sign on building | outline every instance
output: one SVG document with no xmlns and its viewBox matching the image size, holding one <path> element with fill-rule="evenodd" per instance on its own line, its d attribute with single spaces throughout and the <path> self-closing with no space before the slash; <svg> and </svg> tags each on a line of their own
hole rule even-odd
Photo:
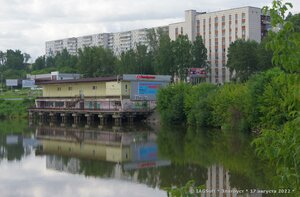
<svg viewBox="0 0 300 197">
<path fill-rule="evenodd" d="M 18 86 L 18 80 L 16 79 L 6 79 L 6 86 L 11 86 L 9 87 Z"/>
<path fill-rule="evenodd" d="M 35 80 L 22 80 L 22 87 L 25 88 L 31 88 L 35 87 Z"/>
</svg>

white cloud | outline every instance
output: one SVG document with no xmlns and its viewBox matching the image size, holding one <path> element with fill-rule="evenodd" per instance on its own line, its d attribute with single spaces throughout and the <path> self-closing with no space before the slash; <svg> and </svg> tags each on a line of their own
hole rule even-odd
<svg viewBox="0 0 300 197">
<path fill-rule="evenodd" d="M 208 1 L 190 0 L 181 0 L 177 1 L 171 0 L 126 0 L 50 0 L 0 0 L 0 50 L 13 49 L 19 49 L 24 52 L 31 54 L 34 58 L 44 54 L 45 41 L 63 38 L 103 32 L 114 32 L 147 27 L 166 25 L 173 22 L 183 20 L 184 10 L 190 9 L 194 9 L 198 11 L 213 11 L 243 6 L 253 6 L 260 7 L 270 4 L 272 0 L 254 0 L 250 2 L 231 0 L 212 0 Z M 294 6 L 293 13 L 297 13 L 300 9 L 300 5 L 296 4 L 296 0 L 291 0 Z"/>
</svg>

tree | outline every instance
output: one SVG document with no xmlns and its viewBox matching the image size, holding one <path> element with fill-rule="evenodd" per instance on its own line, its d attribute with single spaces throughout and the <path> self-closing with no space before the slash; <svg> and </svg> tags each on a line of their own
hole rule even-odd
<svg viewBox="0 0 300 197">
<path fill-rule="evenodd" d="M 179 35 L 179 36 L 176 40 L 172 42 L 172 46 L 174 57 L 174 62 L 176 66 L 175 71 L 175 72 L 179 77 L 182 81 L 186 79 L 187 75 L 187 69 L 191 67 L 192 63 L 192 56 L 191 52 L 192 44 L 189 40 L 187 36 Z"/>
<path fill-rule="evenodd" d="M 286 18 L 286 21 L 288 21 L 292 23 L 293 23 L 294 29 L 294 31 L 300 33 L 300 13 L 293 15 L 290 13 L 289 14 Z"/>
<path fill-rule="evenodd" d="M 206 68 L 207 66 L 207 50 L 203 42 L 203 40 L 201 36 L 197 36 L 195 41 L 193 42 L 192 51 L 193 61 L 192 63 L 193 67 L 202 68 Z"/>
<path fill-rule="evenodd" d="M 6 62 L 5 64 L 6 68 L 13 69 L 24 69 L 24 57 L 20 50 L 16 50 L 16 51 L 9 49 L 8 51 L 7 49 L 6 56 Z"/>
<path fill-rule="evenodd" d="M 39 56 L 35 61 L 33 64 L 32 69 L 33 70 L 39 70 L 45 68 L 45 56 Z"/>
<path fill-rule="evenodd" d="M 239 81 L 243 82 L 247 80 L 251 74 L 253 74 L 258 71 L 260 70 L 258 66 L 258 59 L 257 52 L 258 46 L 259 46 L 257 42 L 253 41 L 236 40 L 236 41 L 229 46 L 228 51 L 228 60 L 226 65 L 229 69 L 232 75 L 235 71 L 235 75 L 234 77 Z"/>
<path fill-rule="evenodd" d="M 82 49 L 79 50 L 77 66 L 78 70 L 86 77 L 106 76 L 115 74 L 116 72 L 116 59 L 111 50 L 107 49 L 105 49 L 102 47 L 87 47 L 82 50 Z"/>
<path fill-rule="evenodd" d="M 166 74 L 171 75 L 173 76 L 175 71 L 174 68 L 174 57 L 172 49 L 172 44 L 171 40 L 167 34 L 161 34 L 159 38 L 159 44 L 157 54 L 155 58 L 155 63 L 154 67 L 156 75 L 157 74 Z"/>
</svg>

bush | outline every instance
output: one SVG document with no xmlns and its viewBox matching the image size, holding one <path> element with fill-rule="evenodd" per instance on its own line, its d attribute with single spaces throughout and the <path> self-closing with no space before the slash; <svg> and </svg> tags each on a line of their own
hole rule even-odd
<svg viewBox="0 0 300 197">
<path fill-rule="evenodd" d="M 163 120 L 168 122 L 181 123 L 186 121 L 186 115 L 184 111 L 184 99 L 190 90 L 191 86 L 187 84 L 182 83 L 178 83 L 180 84 L 171 85 L 167 87 L 160 89 L 157 96 L 157 108 Z"/>
<path fill-rule="evenodd" d="M 213 121 L 212 124 L 219 127 L 224 127 L 236 130 L 249 130 L 249 121 L 248 119 L 251 106 L 250 103 L 250 97 L 248 87 L 244 84 L 226 84 L 218 89 L 216 93 L 211 102 L 212 108 Z"/>
<path fill-rule="evenodd" d="M 212 120 L 212 113 L 211 100 L 212 96 L 217 88 L 217 86 L 212 84 L 203 83 L 196 86 L 193 86 L 191 92 L 190 90 L 190 94 L 185 97 L 185 112 L 187 115 L 187 120 L 188 124 L 192 125 L 203 126 L 203 127 L 212 126 L 211 122 Z"/>
</svg>

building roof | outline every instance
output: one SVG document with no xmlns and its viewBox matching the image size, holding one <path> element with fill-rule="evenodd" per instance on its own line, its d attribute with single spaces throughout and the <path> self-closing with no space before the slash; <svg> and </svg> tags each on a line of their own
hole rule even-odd
<svg viewBox="0 0 300 197">
<path fill-rule="evenodd" d="M 113 81 L 122 80 L 122 76 L 113 76 L 109 77 L 104 77 L 88 78 L 75 79 L 69 80 L 56 80 L 48 81 L 38 82 L 37 85 L 41 85 L 56 84 L 74 83 L 83 83 L 100 82 L 106 82 Z"/>
</svg>

